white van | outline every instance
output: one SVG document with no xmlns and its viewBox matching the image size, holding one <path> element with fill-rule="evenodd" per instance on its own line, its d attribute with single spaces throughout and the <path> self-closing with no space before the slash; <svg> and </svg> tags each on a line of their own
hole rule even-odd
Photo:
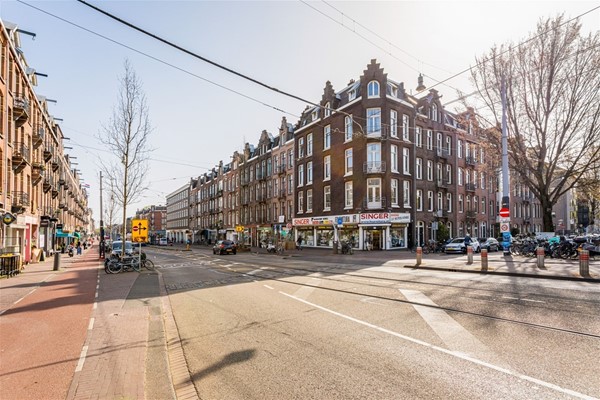
<svg viewBox="0 0 600 400">
<path fill-rule="evenodd" d="M 160 237 L 158 245 L 159 244 L 161 246 L 167 246 L 168 243 L 166 238 L 161 238 Z"/>
</svg>

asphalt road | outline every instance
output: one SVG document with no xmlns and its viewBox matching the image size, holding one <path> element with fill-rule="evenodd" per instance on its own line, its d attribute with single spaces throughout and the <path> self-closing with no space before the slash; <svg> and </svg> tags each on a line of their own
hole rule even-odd
<svg viewBox="0 0 600 400">
<path fill-rule="evenodd" d="M 182 252 L 151 249 L 152 256 L 164 280 L 192 379 L 201 399 L 441 399 L 547 399 L 600 398 L 600 286 L 590 283 L 431 271 L 414 271 L 404 268 L 348 261 L 343 264 L 245 253 L 214 257 L 209 250 Z"/>
</svg>

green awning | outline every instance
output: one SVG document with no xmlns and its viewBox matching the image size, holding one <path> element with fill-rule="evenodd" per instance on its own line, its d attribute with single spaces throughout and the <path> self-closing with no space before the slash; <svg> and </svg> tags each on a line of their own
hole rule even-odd
<svg viewBox="0 0 600 400">
<path fill-rule="evenodd" d="M 73 236 L 79 239 L 81 237 L 79 232 L 75 232 L 74 231 Z"/>
</svg>

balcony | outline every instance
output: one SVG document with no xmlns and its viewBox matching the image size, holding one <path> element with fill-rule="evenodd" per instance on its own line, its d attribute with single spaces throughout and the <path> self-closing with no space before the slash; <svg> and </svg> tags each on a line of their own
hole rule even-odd
<svg viewBox="0 0 600 400">
<path fill-rule="evenodd" d="M 250 181 L 250 179 L 248 178 L 241 178 L 240 183 L 241 186 L 245 186 L 249 185 Z"/>
<path fill-rule="evenodd" d="M 42 126 L 38 126 L 33 129 L 32 138 L 32 142 L 34 149 L 37 149 L 43 142 L 45 135 L 45 130 Z"/>
<path fill-rule="evenodd" d="M 11 197 L 12 201 L 11 206 L 11 212 L 17 214 L 23 213 L 30 204 L 29 199 L 29 193 L 20 191 L 11 192 Z"/>
<path fill-rule="evenodd" d="M 38 162 L 34 162 L 32 166 L 32 183 L 34 186 L 38 184 L 43 178 L 44 176 L 44 172 L 45 168 L 42 164 Z"/>
<path fill-rule="evenodd" d="M 531 218 L 529 217 L 523 217 L 523 224 L 531 224 Z"/>
<path fill-rule="evenodd" d="M 277 174 L 282 175 L 284 175 L 286 172 L 286 165 L 280 165 L 276 167 Z"/>
<path fill-rule="evenodd" d="M 441 209 L 434 212 L 434 217 L 439 218 L 447 218 L 448 216 L 448 211 L 446 210 Z"/>
<path fill-rule="evenodd" d="M 532 196 L 530 195 L 523 195 L 522 194 L 521 199 L 523 203 L 528 203 L 532 201 Z"/>
<path fill-rule="evenodd" d="M 475 192 L 476 188 L 474 183 L 468 183 L 466 184 L 465 185 L 466 191 L 471 192 Z"/>
<path fill-rule="evenodd" d="M 448 159 L 450 155 L 449 150 L 446 148 L 438 148 L 437 151 L 437 156 L 440 158 L 444 159 Z"/>
<path fill-rule="evenodd" d="M 385 173 L 386 167 L 386 165 L 384 161 L 365 161 L 364 164 L 363 168 L 363 172 L 367 174 L 376 174 Z"/>
<path fill-rule="evenodd" d="M 267 198 L 266 194 L 260 193 L 258 195 L 257 193 L 256 200 L 257 202 L 262 203 L 266 202 Z"/>
<path fill-rule="evenodd" d="M 469 156 L 465 158 L 465 160 L 467 165 L 475 166 L 476 164 L 476 158 L 471 156 Z"/>
<path fill-rule="evenodd" d="M 43 154 L 43 158 L 46 163 L 50 161 L 51 160 L 54 153 L 54 146 L 51 144 L 45 144 L 44 147 Z"/>
<path fill-rule="evenodd" d="M 56 172 L 60 167 L 60 163 L 58 157 L 59 156 L 54 156 L 52 160 L 52 171 Z"/>
<path fill-rule="evenodd" d="M 22 172 L 24 168 L 28 165 L 30 156 L 30 150 L 28 146 L 24 143 L 20 142 L 15 142 L 13 147 L 12 164 L 13 169 L 16 174 Z"/>
<path fill-rule="evenodd" d="M 43 186 L 42 186 L 44 194 L 51 190 L 54 186 L 54 181 L 53 177 L 49 176 L 46 176 L 44 179 Z"/>
<path fill-rule="evenodd" d="M 442 179 L 438 179 L 436 182 L 437 187 L 443 189 L 447 189 L 449 185 L 447 181 Z"/>
<path fill-rule="evenodd" d="M 268 174 L 260 172 L 262 173 L 257 173 L 256 178 L 258 181 L 262 181 L 266 180 L 267 176 L 267 175 Z"/>
<path fill-rule="evenodd" d="M 20 128 L 29 118 L 30 109 L 30 105 L 28 99 L 21 97 L 15 97 L 13 103 L 13 119 L 15 124 L 15 128 Z"/>
<path fill-rule="evenodd" d="M 466 213 L 465 213 L 467 221 L 472 221 L 476 220 L 477 212 L 475 211 L 469 210 L 471 211 L 466 211 Z"/>
<path fill-rule="evenodd" d="M 371 210 L 382 209 L 386 207 L 386 197 L 372 198 L 365 197 L 363 200 L 363 209 L 367 210 Z"/>
<path fill-rule="evenodd" d="M 51 194 L 53 199 L 57 197 L 59 193 L 57 185 L 53 185 L 51 191 L 52 189 Z"/>
<path fill-rule="evenodd" d="M 287 193 L 285 189 L 283 189 L 278 192 L 278 198 L 281 199 L 286 197 L 287 195 Z"/>
</svg>

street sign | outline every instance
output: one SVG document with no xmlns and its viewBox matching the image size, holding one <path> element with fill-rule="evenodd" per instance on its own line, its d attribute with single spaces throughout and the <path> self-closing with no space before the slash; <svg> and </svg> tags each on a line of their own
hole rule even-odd
<svg viewBox="0 0 600 400">
<path fill-rule="evenodd" d="M 502 223 L 500 227 L 500 231 L 503 233 L 505 232 L 509 232 L 510 231 L 509 224 L 507 223 Z"/>
<path fill-rule="evenodd" d="M 499 216 L 505 218 L 506 218 L 510 217 L 510 213 L 509 208 L 501 208 L 499 212 Z"/>
<path fill-rule="evenodd" d="M 148 220 L 142 219 L 133 219 L 132 222 L 132 241 L 137 243 L 146 242 L 148 237 Z"/>
</svg>

